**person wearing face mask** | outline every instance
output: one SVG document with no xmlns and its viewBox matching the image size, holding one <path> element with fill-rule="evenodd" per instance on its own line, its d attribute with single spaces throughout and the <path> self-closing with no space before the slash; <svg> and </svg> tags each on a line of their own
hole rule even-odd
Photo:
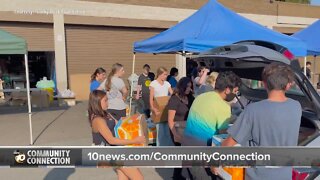
<svg viewBox="0 0 320 180">
<path fill-rule="evenodd" d="M 238 91 L 241 84 L 241 79 L 234 73 L 230 71 L 226 71 L 228 72 L 223 72 L 218 75 L 215 85 L 215 90 L 210 92 L 204 93 L 198 96 L 193 103 L 190 110 L 187 120 L 186 128 L 184 132 L 184 137 L 189 136 L 198 143 L 202 145 L 210 145 L 212 136 L 219 133 L 219 130 L 226 129 L 228 126 L 228 119 L 231 115 L 231 108 L 228 102 L 232 101 L 235 97 Z M 189 145 L 193 145 L 192 143 Z"/>
<path fill-rule="evenodd" d="M 229 71 L 219 73 L 215 83 L 215 90 L 210 92 L 204 93 L 198 96 L 194 101 L 189 112 L 182 142 L 182 146 L 211 146 L 212 138 L 213 135 L 219 134 L 222 130 L 226 130 L 228 128 L 229 120 L 231 116 L 231 108 L 228 102 L 233 100 L 241 85 L 241 80 L 234 72 Z M 201 179 L 216 178 L 209 168 L 199 167 L 194 167 L 190 170 L 194 179 Z"/>
</svg>

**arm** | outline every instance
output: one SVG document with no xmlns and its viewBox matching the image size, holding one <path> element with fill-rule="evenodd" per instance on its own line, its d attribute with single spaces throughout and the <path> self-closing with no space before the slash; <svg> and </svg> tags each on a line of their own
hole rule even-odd
<svg viewBox="0 0 320 180">
<path fill-rule="evenodd" d="M 157 114 L 159 113 L 158 109 L 154 107 L 154 88 L 150 86 L 150 100 L 149 98 L 150 107 L 151 111 L 152 111 Z"/>
<path fill-rule="evenodd" d="M 144 136 L 140 136 L 134 139 L 130 140 L 120 139 L 113 136 L 109 128 L 107 127 L 105 122 L 104 119 L 100 118 L 95 118 L 92 123 L 94 128 L 95 126 L 98 131 L 104 138 L 109 144 L 116 145 L 122 145 L 137 144 L 144 143 L 145 140 Z"/>
<path fill-rule="evenodd" d="M 137 88 L 136 97 L 135 95 L 136 100 L 140 99 L 140 95 L 141 97 L 140 93 L 142 90 L 142 80 L 140 75 L 138 79 L 138 84 Z"/>
<path fill-rule="evenodd" d="M 142 87 L 143 86 L 139 85 L 137 86 L 137 90 L 135 98 L 136 100 L 140 99 L 141 95 L 140 92 L 142 91 Z"/>
<path fill-rule="evenodd" d="M 173 94 L 173 90 L 170 86 L 169 88 L 169 94 L 172 95 Z"/>
<path fill-rule="evenodd" d="M 124 100 L 125 100 L 128 94 L 128 90 L 123 80 L 119 78 L 118 80 L 114 82 L 114 86 L 120 91 Z"/>
<path fill-rule="evenodd" d="M 171 131 L 174 137 L 174 140 L 178 142 L 180 142 L 182 137 L 181 136 L 176 130 L 175 126 L 174 125 L 174 119 L 176 112 L 175 110 L 169 110 L 168 113 L 168 124 Z"/>
<path fill-rule="evenodd" d="M 125 100 L 128 94 L 128 90 L 126 86 L 125 86 L 120 90 L 121 92 L 124 100 Z"/>
<path fill-rule="evenodd" d="M 237 142 L 230 136 L 222 142 L 221 146 L 233 146 L 237 144 Z"/>
<path fill-rule="evenodd" d="M 206 82 L 207 75 L 209 71 L 208 69 L 204 69 L 203 71 L 204 71 L 198 82 L 196 82 L 199 87 L 201 85 L 204 84 L 205 80 Z"/>
</svg>

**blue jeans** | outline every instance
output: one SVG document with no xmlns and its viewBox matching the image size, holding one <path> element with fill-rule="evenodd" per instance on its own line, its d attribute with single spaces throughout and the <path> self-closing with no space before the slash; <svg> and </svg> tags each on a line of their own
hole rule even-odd
<svg viewBox="0 0 320 180">
<path fill-rule="evenodd" d="M 157 146 L 174 146 L 174 144 L 171 138 L 170 131 L 169 127 L 167 122 L 164 122 L 156 124 L 157 134 L 157 140 L 156 142 Z"/>
</svg>

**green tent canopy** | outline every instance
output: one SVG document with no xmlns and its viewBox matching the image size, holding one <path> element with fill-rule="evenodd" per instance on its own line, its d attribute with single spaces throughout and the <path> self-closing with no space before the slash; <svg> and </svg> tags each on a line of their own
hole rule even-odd
<svg viewBox="0 0 320 180">
<path fill-rule="evenodd" d="M 30 132 L 30 145 L 33 145 L 32 128 L 32 113 L 31 104 L 30 91 L 29 72 L 28 61 L 27 48 L 27 44 L 25 40 L 24 39 L 9 33 L 5 31 L 0 29 L 0 54 L 5 54 L 10 55 L 19 54 L 24 55 L 25 68 L 26 78 L 27 93 L 28 105 L 29 128 Z"/>
<path fill-rule="evenodd" d="M 27 52 L 27 47 L 26 42 L 24 39 L 9 33 L 5 31 L 0 29 L 0 54 L 26 54 Z"/>
</svg>

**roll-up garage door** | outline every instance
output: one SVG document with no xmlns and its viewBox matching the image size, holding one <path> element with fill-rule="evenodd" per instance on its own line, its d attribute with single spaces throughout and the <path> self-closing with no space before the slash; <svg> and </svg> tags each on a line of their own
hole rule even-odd
<svg viewBox="0 0 320 180">
<path fill-rule="evenodd" d="M 15 35 L 19 36 L 23 38 L 27 41 L 28 47 L 28 51 L 54 51 L 54 41 L 53 24 L 41 23 L 11 22 L 1 22 L 0 20 L 0 29 L 2 29 Z"/>
<path fill-rule="evenodd" d="M 66 39 L 67 59 L 67 63 L 69 79 L 69 86 L 76 94 L 78 100 L 84 99 L 88 99 L 90 78 L 91 75 L 97 67 L 102 67 L 106 69 L 108 74 L 110 72 L 112 64 L 117 63 L 123 64 L 126 72 L 125 81 L 126 83 L 128 77 L 131 73 L 132 69 L 132 55 L 133 43 L 136 41 L 145 39 L 158 33 L 165 29 L 134 28 L 121 27 L 93 26 L 70 25 L 66 25 Z M 156 74 L 156 70 L 159 66 L 163 66 L 169 69 L 175 65 L 175 55 L 169 55 L 163 54 L 159 55 L 145 54 L 136 54 L 136 66 L 135 70 L 137 74 L 141 74 L 143 65 L 147 63 L 151 66 L 152 71 Z"/>
</svg>

